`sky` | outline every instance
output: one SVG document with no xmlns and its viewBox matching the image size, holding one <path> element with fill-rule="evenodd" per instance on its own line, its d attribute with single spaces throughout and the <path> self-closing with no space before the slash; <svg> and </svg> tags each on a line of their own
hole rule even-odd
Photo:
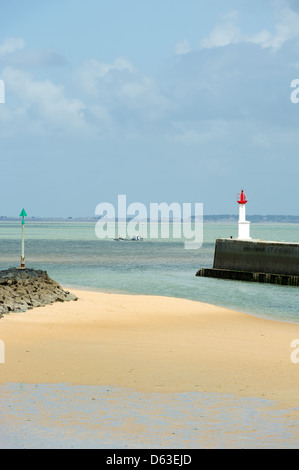
<svg viewBox="0 0 299 470">
<path fill-rule="evenodd" d="M 42 1 L 38 0 L 0 0 L 0 79 L 5 86 L 5 102 L 0 104 L 0 162 L 1 166 L 0 215 L 14 217 L 25 207 L 28 215 L 36 217 L 94 217 L 97 204 L 107 201 L 117 207 L 118 195 L 126 195 L 128 203 L 140 202 L 147 206 L 152 202 L 203 203 L 204 214 L 238 214 L 236 196 L 243 188 L 248 198 L 247 214 L 298 215 L 299 188 L 298 179 L 299 101 L 293 81 L 299 78 L 299 2 L 295 0 L 212 0 L 64 0 Z"/>
</svg>

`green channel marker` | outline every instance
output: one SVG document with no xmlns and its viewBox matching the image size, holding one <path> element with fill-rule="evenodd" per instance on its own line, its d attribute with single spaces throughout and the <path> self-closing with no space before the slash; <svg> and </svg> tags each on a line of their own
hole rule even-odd
<svg viewBox="0 0 299 470">
<path fill-rule="evenodd" d="M 23 208 L 20 214 L 20 217 L 22 217 L 22 246 L 21 263 L 21 269 L 25 269 L 25 262 L 24 245 L 24 232 L 25 218 L 27 215 L 27 214 L 24 208 Z"/>
</svg>

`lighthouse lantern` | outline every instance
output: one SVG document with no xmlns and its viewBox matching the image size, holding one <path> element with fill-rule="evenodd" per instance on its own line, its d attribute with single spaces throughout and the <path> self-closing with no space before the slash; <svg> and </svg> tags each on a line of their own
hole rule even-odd
<svg viewBox="0 0 299 470">
<path fill-rule="evenodd" d="M 242 189 L 240 194 L 238 194 L 238 197 L 237 202 L 240 204 L 246 204 L 248 202 L 243 190 Z"/>
</svg>

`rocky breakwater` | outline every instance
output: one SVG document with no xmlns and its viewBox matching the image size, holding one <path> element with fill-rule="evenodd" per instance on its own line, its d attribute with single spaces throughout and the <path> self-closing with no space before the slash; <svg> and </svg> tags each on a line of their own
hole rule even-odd
<svg viewBox="0 0 299 470">
<path fill-rule="evenodd" d="M 0 317 L 10 312 L 24 312 L 29 309 L 47 305 L 56 302 L 72 301 L 77 300 L 76 296 L 68 291 L 64 290 L 58 283 L 49 277 L 46 271 L 30 269 L 23 269 L 12 268 L 0 271 Z"/>
</svg>

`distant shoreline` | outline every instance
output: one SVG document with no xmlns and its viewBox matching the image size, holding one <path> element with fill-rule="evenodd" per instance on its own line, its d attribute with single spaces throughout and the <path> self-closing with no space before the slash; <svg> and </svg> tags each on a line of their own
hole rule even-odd
<svg viewBox="0 0 299 470">
<path fill-rule="evenodd" d="M 247 215 L 248 220 L 253 223 L 299 223 L 299 216 L 289 215 Z M 101 219 L 97 217 L 32 217 L 28 216 L 26 220 L 32 222 L 95 222 Z M 233 215 L 226 214 L 222 215 L 204 215 L 203 218 L 204 223 L 210 222 L 215 223 L 234 223 L 238 221 L 238 215 Z M 18 222 L 21 217 L 0 216 L 0 222 Z M 169 223 L 181 222 L 176 220 L 172 220 L 170 216 Z M 123 220 L 118 220 L 116 217 L 115 222 L 123 222 Z M 128 222 L 134 218 L 127 218 L 126 222 Z M 142 221 L 145 222 L 150 222 L 150 219 Z M 194 216 L 190 219 L 194 222 Z M 160 220 L 156 222 L 161 222 Z"/>
</svg>

